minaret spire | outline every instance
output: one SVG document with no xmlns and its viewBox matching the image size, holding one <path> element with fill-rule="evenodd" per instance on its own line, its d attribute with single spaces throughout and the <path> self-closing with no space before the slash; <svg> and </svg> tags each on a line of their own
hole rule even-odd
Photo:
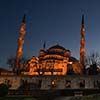
<svg viewBox="0 0 100 100">
<path fill-rule="evenodd" d="M 82 16 L 82 23 L 84 26 L 84 13 Z"/>
<path fill-rule="evenodd" d="M 22 23 L 26 23 L 26 15 L 24 14 L 22 21 Z"/>
<path fill-rule="evenodd" d="M 81 62 L 83 69 L 84 67 L 85 55 L 86 50 L 85 49 L 85 33 L 84 20 L 84 15 L 82 15 L 82 20 L 81 29 L 80 36 L 81 34 L 80 45 L 80 64 Z"/>
<path fill-rule="evenodd" d="M 26 20 L 25 19 L 26 15 L 24 15 L 22 21 L 21 26 L 19 32 L 20 34 L 18 40 L 18 44 L 16 54 L 16 59 L 14 71 L 17 72 L 20 70 L 20 65 L 21 63 L 20 62 L 22 57 L 23 51 L 24 37 L 24 36 L 26 32 L 25 33 L 26 24 Z"/>
</svg>

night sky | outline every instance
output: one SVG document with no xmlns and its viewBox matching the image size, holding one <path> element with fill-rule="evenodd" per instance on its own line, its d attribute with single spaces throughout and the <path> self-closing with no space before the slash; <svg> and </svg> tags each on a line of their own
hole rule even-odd
<svg viewBox="0 0 100 100">
<path fill-rule="evenodd" d="M 34 55 L 36 56 L 38 55 L 38 51 L 43 48 L 43 44 L 45 40 L 46 42 L 46 48 L 48 48 L 58 43 L 60 45 L 72 51 L 72 55 L 78 59 L 79 59 L 80 38 L 81 20 L 82 14 L 84 14 L 85 21 L 86 39 L 86 53 L 88 54 L 93 51 L 96 51 L 100 53 L 100 4 L 100 0 L 0 0 L 0 67 L 8 68 L 7 67 L 6 62 L 9 57 L 11 56 L 15 56 L 17 45 L 17 41 L 19 34 L 19 30 L 23 16 L 25 13 L 26 15 L 26 27 L 25 42 L 24 46 L 23 55 L 25 57 L 30 58 Z"/>
</svg>

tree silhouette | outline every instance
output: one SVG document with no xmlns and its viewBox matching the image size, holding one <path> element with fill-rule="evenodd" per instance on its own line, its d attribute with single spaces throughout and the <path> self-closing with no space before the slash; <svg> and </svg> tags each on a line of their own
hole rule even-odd
<svg viewBox="0 0 100 100">
<path fill-rule="evenodd" d="M 86 56 L 85 63 L 85 65 L 91 65 L 95 64 L 100 65 L 100 56 L 98 52 L 94 52 L 90 53 L 90 54 Z"/>
<path fill-rule="evenodd" d="M 7 63 L 10 69 L 11 67 L 13 69 L 15 65 L 15 60 L 16 62 L 15 57 L 12 56 L 7 59 Z"/>
<path fill-rule="evenodd" d="M 96 66 L 100 66 L 100 56 L 98 52 L 91 52 L 93 53 L 89 53 L 91 54 L 87 56 L 85 60 L 85 66 L 87 66 L 88 64 L 89 68 L 87 68 L 86 72 L 91 75 L 93 75 L 97 74 L 97 69 L 98 67 Z"/>
<path fill-rule="evenodd" d="M 9 68 L 14 69 L 16 62 L 16 57 L 12 56 L 11 56 L 7 59 L 7 63 L 9 67 Z M 27 59 L 24 57 L 23 57 L 20 62 L 22 65 L 23 63 L 23 67 L 27 62 Z"/>
</svg>

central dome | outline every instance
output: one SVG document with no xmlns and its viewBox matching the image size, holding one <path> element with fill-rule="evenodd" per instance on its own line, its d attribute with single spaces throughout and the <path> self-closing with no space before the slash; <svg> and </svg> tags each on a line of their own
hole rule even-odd
<svg viewBox="0 0 100 100">
<path fill-rule="evenodd" d="M 66 53 L 71 51 L 67 50 L 63 47 L 57 44 L 58 45 L 55 45 L 49 48 L 46 53 L 48 55 L 53 55 L 51 54 L 56 55 L 65 56 L 63 57 L 68 56 L 65 54 L 68 54 Z"/>
<path fill-rule="evenodd" d="M 55 45 L 49 48 L 49 50 L 52 49 L 58 49 L 67 50 L 65 48 L 57 44 L 58 45 Z"/>
<path fill-rule="evenodd" d="M 40 50 L 39 55 L 39 57 L 41 61 L 44 60 L 48 59 L 52 60 L 56 59 L 54 60 L 62 60 L 70 57 L 71 55 L 71 51 L 66 49 L 63 47 L 57 44 L 57 45 L 52 46 L 46 50 Z"/>
</svg>

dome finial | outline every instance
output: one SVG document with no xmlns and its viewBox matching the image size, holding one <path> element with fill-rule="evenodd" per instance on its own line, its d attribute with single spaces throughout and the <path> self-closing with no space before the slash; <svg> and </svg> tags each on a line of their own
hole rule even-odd
<svg viewBox="0 0 100 100">
<path fill-rule="evenodd" d="M 44 40 L 43 48 L 45 51 L 46 46 L 46 42 Z"/>
<path fill-rule="evenodd" d="M 56 40 L 55 45 L 59 45 L 59 42 L 57 41 Z"/>
</svg>

